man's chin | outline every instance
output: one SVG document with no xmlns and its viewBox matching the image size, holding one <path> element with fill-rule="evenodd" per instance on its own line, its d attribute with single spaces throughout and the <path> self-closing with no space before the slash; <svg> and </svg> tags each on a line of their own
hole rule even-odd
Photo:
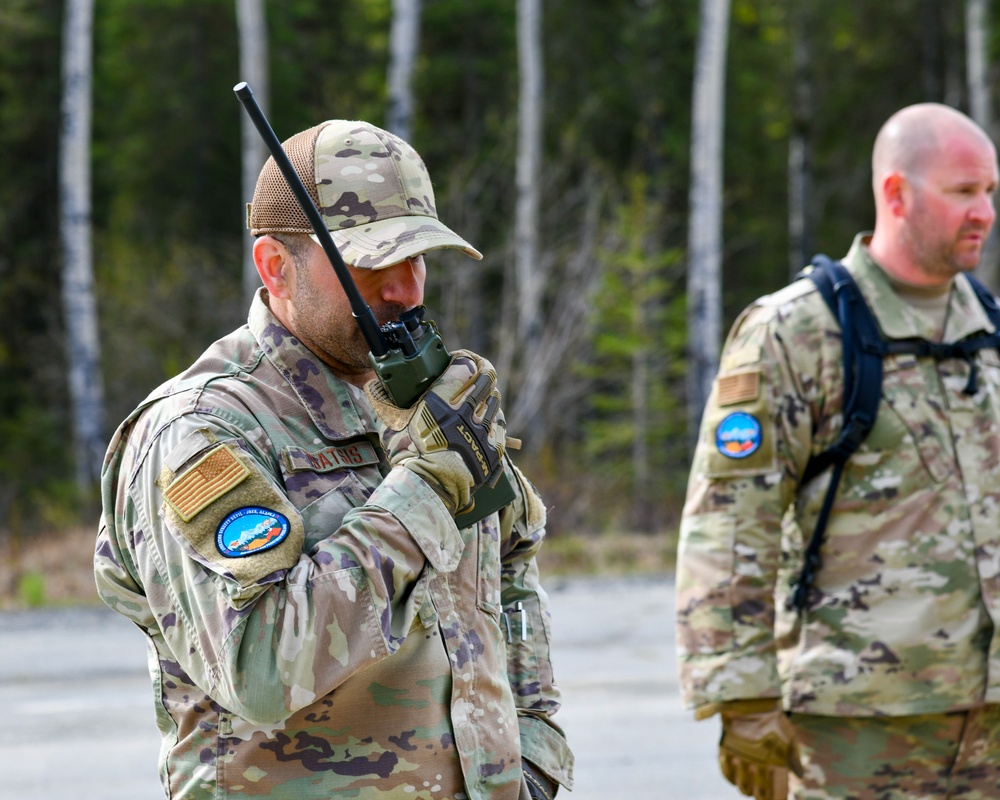
<svg viewBox="0 0 1000 800">
<path fill-rule="evenodd" d="M 959 255 L 951 261 L 956 272 L 967 272 L 975 270 L 981 264 L 982 252 L 981 248 L 977 248 L 974 252 L 969 252 Z"/>
</svg>

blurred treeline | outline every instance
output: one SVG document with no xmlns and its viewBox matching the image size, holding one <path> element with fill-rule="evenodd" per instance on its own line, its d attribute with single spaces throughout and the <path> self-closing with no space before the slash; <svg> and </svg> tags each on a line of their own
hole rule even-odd
<svg viewBox="0 0 1000 800">
<path fill-rule="evenodd" d="M 519 423 L 526 442 L 520 460 L 548 497 L 556 531 L 669 530 L 676 522 L 686 479 L 690 441 L 684 410 L 685 280 L 692 80 L 699 16 L 698 0 L 544 0 L 544 137 L 539 268 L 545 270 L 544 317 L 556 322 L 582 295 L 587 303 L 586 326 L 560 361 L 539 413 Z M 240 107 L 231 90 L 240 79 L 234 0 L 96 0 L 94 33 L 93 202 L 94 256 L 108 431 L 158 383 L 184 367 L 214 339 L 246 320 L 240 284 L 244 202 L 240 179 Z M 789 140 L 797 124 L 810 133 L 809 247 L 839 256 L 872 220 L 869 160 L 872 137 L 890 112 L 912 102 L 937 99 L 966 110 L 964 4 L 958 0 L 733 0 L 729 32 L 724 170 L 723 326 L 727 328 L 744 303 L 785 283 L 790 274 L 787 193 Z M 94 520 L 93 498 L 78 498 L 74 485 L 60 285 L 58 142 L 60 127 L 61 0 L 0 0 L 0 511 L 0 532 L 21 534 Z M 423 0 L 412 137 L 435 182 L 440 217 L 487 254 L 479 265 L 448 252 L 431 258 L 427 305 L 451 348 L 471 347 L 495 359 L 513 315 L 502 301 L 505 266 L 512 257 L 517 132 L 518 74 L 515 0 Z M 391 0 L 275 0 L 267 5 L 270 54 L 270 120 L 281 139 L 329 117 L 362 118 L 384 126 Z M 504 404 L 511 404 L 533 364 L 529 347 L 519 358 Z M 793 113 L 796 86 L 810 89 L 809 118 Z M 793 45 L 798 46 L 800 73 L 793 72 Z"/>
</svg>

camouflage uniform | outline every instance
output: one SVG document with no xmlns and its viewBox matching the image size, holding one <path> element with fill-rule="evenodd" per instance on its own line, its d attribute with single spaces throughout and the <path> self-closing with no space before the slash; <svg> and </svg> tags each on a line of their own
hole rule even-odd
<svg viewBox="0 0 1000 800">
<path fill-rule="evenodd" d="M 791 797 L 812 800 L 901 800 L 957 798 L 964 800 L 996 800 L 1000 795 L 1000 705 L 992 704 L 962 712 L 897 717 L 836 717 L 794 714 L 791 719 L 797 753 L 803 766 L 803 778 L 789 775 Z"/>
<path fill-rule="evenodd" d="M 253 303 L 248 325 L 216 343 L 190 369 L 154 392 L 121 426 L 110 445 L 103 476 L 104 513 L 94 561 L 102 600 L 135 622 L 147 634 L 157 720 L 162 736 L 160 777 L 169 798 L 518 798 L 522 755 L 563 785 L 571 786 L 572 755 L 551 716 L 560 705 L 549 659 L 549 617 L 534 558 L 544 537 L 545 508 L 528 482 L 514 469 L 517 500 L 477 525 L 459 531 L 436 493 L 406 468 L 388 469 L 364 393 L 336 378 L 272 316 L 260 294 Z"/>
<path fill-rule="evenodd" d="M 733 326 L 705 412 L 682 520 L 677 579 L 679 666 L 684 699 L 691 708 L 744 698 L 781 697 L 787 711 L 838 717 L 938 714 L 974 708 L 1000 700 L 1000 643 L 995 626 L 1000 611 L 1000 359 L 993 349 L 974 355 L 979 391 L 965 396 L 971 365 L 957 358 L 940 362 L 901 354 L 885 359 L 881 404 L 874 429 L 847 464 L 828 525 L 814 594 L 800 619 L 785 607 L 789 583 L 801 567 L 804 542 L 813 530 L 829 479 L 829 470 L 802 487 L 798 481 L 809 458 L 831 445 L 840 429 L 843 381 L 839 326 L 812 282 L 804 279 L 752 304 Z M 844 262 L 856 279 L 886 337 L 932 337 L 925 324 L 897 295 L 858 237 Z M 956 341 L 993 328 L 964 276 L 959 276 L 950 295 L 944 341 Z"/>
</svg>

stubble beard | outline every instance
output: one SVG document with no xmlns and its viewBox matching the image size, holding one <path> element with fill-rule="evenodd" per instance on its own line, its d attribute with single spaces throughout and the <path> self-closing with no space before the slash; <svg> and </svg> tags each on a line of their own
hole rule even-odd
<svg viewBox="0 0 1000 800">
<path fill-rule="evenodd" d="M 346 376 L 364 376 L 373 369 L 369 358 L 370 348 L 348 305 L 332 305 L 329 300 L 319 295 L 309 283 L 301 285 L 296 304 L 299 310 L 296 334 L 317 357 L 337 373 Z M 405 309 L 395 304 L 384 304 L 371 309 L 380 326 L 388 321 L 397 319 Z"/>
<path fill-rule="evenodd" d="M 985 241 L 986 232 L 983 232 L 983 238 L 977 247 L 970 249 L 970 244 L 963 239 L 970 232 L 969 228 L 964 228 L 959 231 L 955 240 L 951 242 L 942 242 L 934 262 L 937 266 L 937 275 L 952 277 L 962 272 L 972 271 L 977 268 L 980 262 Z M 927 269 L 933 269 L 933 265 L 928 265 Z"/>
<path fill-rule="evenodd" d="M 926 275 L 943 279 L 950 279 L 961 272 L 972 271 L 979 265 L 988 232 L 979 226 L 966 224 L 959 229 L 953 238 L 945 239 L 939 236 L 933 238 L 923 235 L 925 231 L 934 231 L 934 222 L 929 220 L 929 214 L 921 207 L 911 223 L 908 237 L 914 258 Z M 978 247 L 970 252 L 964 238 L 971 232 L 981 232 L 983 237 Z"/>
<path fill-rule="evenodd" d="M 370 348 L 352 312 L 346 296 L 341 297 L 339 302 L 334 302 L 315 285 L 307 268 L 296 261 L 297 287 L 294 303 L 296 310 L 296 335 L 314 354 L 337 374 L 349 380 L 365 380 L 373 369 L 369 358 Z M 372 313 L 380 326 L 391 320 L 397 320 L 407 308 L 397 303 L 381 303 L 371 306 Z"/>
</svg>

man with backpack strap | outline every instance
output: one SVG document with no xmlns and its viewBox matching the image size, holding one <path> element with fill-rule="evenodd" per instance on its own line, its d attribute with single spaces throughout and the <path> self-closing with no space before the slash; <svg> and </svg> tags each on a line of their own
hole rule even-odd
<svg viewBox="0 0 1000 800">
<path fill-rule="evenodd" d="M 681 686 L 686 702 L 700 719 L 721 714 L 720 761 L 724 774 L 746 794 L 762 798 L 1000 797 L 1000 395 L 1000 357 L 995 346 L 995 299 L 979 296 L 965 274 L 977 266 L 995 215 L 992 199 L 998 182 L 997 153 L 988 136 L 966 116 L 943 105 L 919 104 L 893 114 L 877 136 L 872 159 L 876 217 L 874 233 L 859 235 L 842 262 L 861 293 L 853 298 L 844 281 L 832 281 L 839 314 L 832 312 L 814 280 L 801 280 L 752 304 L 732 327 L 703 420 L 682 521 L 677 576 L 677 630 Z M 854 419 L 843 437 L 845 412 L 858 409 L 858 393 L 877 399 L 874 419 Z M 860 365 L 873 348 L 881 361 L 881 388 Z M 866 303 L 877 325 L 875 337 L 856 335 L 865 311 L 856 304 Z"/>
</svg>

